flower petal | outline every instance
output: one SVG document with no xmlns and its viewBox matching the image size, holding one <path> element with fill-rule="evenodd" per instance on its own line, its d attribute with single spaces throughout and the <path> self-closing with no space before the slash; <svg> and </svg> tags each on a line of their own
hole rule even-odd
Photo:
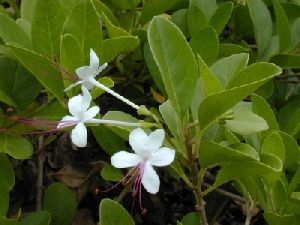
<svg viewBox="0 0 300 225">
<path fill-rule="evenodd" d="M 150 164 L 148 161 L 145 165 L 143 173 L 142 182 L 142 183 L 144 187 L 148 192 L 152 194 L 156 194 L 158 192 L 160 184 L 160 181 L 158 176 L 156 172 Z"/>
<path fill-rule="evenodd" d="M 71 136 L 72 143 L 78 147 L 85 147 L 87 144 L 87 130 L 83 123 L 79 122 L 72 131 Z"/>
<path fill-rule="evenodd" d="M 57 129 L 61 129 L 66 127 L 71 126 L 77 123 L 78 121 L 79 120 L 75 117 L 67 115 L 68 116 L 64 116 L 60 121 L 57 126 Z"/>
<path fill-rule="evenodd" d="M 132 130 L 129 135 L 129 143 L 133 150 L 138 154 L 143 151 L 145 151 L 145 145 L 148 137 L 144 130 L 140 128 L 135 128 L 137 129 Z"/>
<path fill-rule="evenodd" d="M 76 69 L 75 71 L 76 73 L 81 79 L 86 80 L 90 78 L 90 77 L 94 77 L 96 76 L 95 71 L 95 69 L 94 69 L 89 66 L 83 66 L 81 67 Z"/>
<path fill-rule="evenodd" d="M 64 91 L 68 91 L 75 87 L 76 86 L 83 83 L 83 81 L 79 81 L 77 82 L 72 84 L 67 87 Z"/>
<path fill-rule="evenodd" d="M 82 111 L 86 111 L 89 108 L 92 98 L 89 92 L 86 87 L 82 86 L 81 89 L 83 94 L 81 106 L 82 107 Z"/>
<path fill-rule="evenodd" d="M 82 105 L 82 97 L 83 99 L 82 95 L 78 95 L 76 96 L 75 96 L 69 99 L 68 103 L 68 107 L 69 111 L 71 114 L 72 115 L 76 117 L 80 117 L 80 116 L 82 112 L 81 103 Z"/>
<path fill-rule="evenodd" d="M 129 153 L 125 151 L 121 151 L 116 153 L 111 157 L 111 163 L 114 167 L 119 168 L 123 168 L 134 167 L 141 163 L 142 162 L 142 158 L 136 154 L 132 153 Z"/>
<path fill-rule="evenodd" d="M 150 164 L 156 166 L 166 166 L 170 164 L 174 161 L 175 155 L 175 151 L 176 150 L 172 149 L 166 147 L 162 147 L 164 148 L 160 148 L 157 152 L 151 154 L 150 158 L 149 159 Z"/>
<path fill-rule="evenodd" d="M 95 85 L 91 82 L 89 81 L 91 80 L 84 80 L 82 83 L 85 88 L 89 90 L 91 90 Z"/>
<path fill-rule="evenodd" d="M 95 68 L 95 69 L 98 68 L 99 64 L 99 59 L 97 55 L 92 48 L 91 50 L 90 48 L 90 67 Z"/>
<path fill-rule="evenodd" d="M 83 121 L 86 122 L 91 119 L 93 118 L 99 113 L 100 109 L 98 106 L 94 106 L 92 107 L 85 112 L 83 117 Z"/>
<path fill-rule="evenodd" d="M 147 142 L 147 146 L 150 150 L 151 148 L 153 152 L 158 150 L 162 145 L 163 141 L 165 137 L 165 133 L 163 129 L 157 129 L 149 134 Z"/>
</svg>

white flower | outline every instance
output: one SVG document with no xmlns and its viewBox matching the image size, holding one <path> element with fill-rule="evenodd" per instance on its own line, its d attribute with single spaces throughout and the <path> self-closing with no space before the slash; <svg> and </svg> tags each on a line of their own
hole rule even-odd
<svg viewBox="0 0 300 225">
<path fill-rule="evenodd" d="M 130 133 L 129 138 L 129 143 L 135 153 L 129 153 L 125 151 L 121 151 L 114 154 L 111 158 L 111 163 L 114 167 L 119 168 L 123 168 L 134 167 L 138 169 L 138 175 L 136 179 L 133 192 L 139 192 L 141 184 L 143 184 L 144 188 L 150 193 L 154 194 L 158 192 L 159 188 L 160 182 L 159 178 L 153 167 L 154 166 L 160 167 L 170 165 L 174 160 L 176 150 L 161 146 L 165 137 L 165 133 L 163 129 L 156 130 L 148 135 L 140 128 L 136 128 Z"/>
<path fill-rule="evenodd" d="M 75 125 L 76 124 L 75 128 L 72 130 L 71 137 L 73 144 L 79 147 L 85 147 L 87 143 L 87 130 L 84 124 L 84 123 L 88 123 L 92 122 L 93 118 L 98 114 L 100 110 L 98 106 L 94 106 L 90 108 L 89 107 L 92 99 L 90 94 L 88 90 L 83 86 L 81 87 L 83 94 L 84 95 L 78 95 L 71 98 L 68 103 L 68 108 L 71 115 L 68 115 L 62 118 L 57 127 L 59 129 Z"/>
<path fill-rule="evenodd" d="M 90 49 L 90 65 L 88 66 L 83 66 L 77 69 L 76 70 L 76 74 L 80 77 L 80 81 L 77 82 L 73 84 L 66 88 L 66 90 L 68 90 L 80 84 L 81 84 L 89 90 L 93 88 L 95 85 L 96 79 L 94 78 L 106 68 L 108 64 L 106 63 L 100 66 L 99 65 L 99 59 L 95 52 L 94 53 L 93 49 Z"/>
</svg>

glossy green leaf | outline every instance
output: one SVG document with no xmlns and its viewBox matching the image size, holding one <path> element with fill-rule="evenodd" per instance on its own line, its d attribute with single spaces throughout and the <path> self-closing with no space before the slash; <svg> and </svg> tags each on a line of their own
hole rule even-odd
<svg viewBox="0 0 300 225">
<path fill-rule="evenodd" d="M 291 101 L 291 102 L 287 104 L 282 108 L 278 111 L 277 116 L 278 121 L 282 130 L 287 133 L 294 137 L 296 137 L 298 134 L 300 130 L 300 121 L 299 123 L 300 117 L 300 101 Z"/>
<path fill-rule="evenodd" d="M 300 222 L 300 217 L 295 215 L 279 215 L 275 213 L 271 212 L 265 212 L 264 214 L 264 218 L 265 218 L 269 225 L 298 225 Z"/>
<path fill-rule="evenodd" d="M 209 22 L 212 27 L 214 27 L 218 35 L 221 33 L 228 22 L 231 16 L 233 8 L 233 2 L 225 2 L 218 7 L 212 16 Z"/>
<path fill-rule="evenodd" d="M 34 49 L 37 52 L 48 57 L 55 58 L 59 57 L 60 47 L 60 38 L 64 23 L 65 19 L 65 14 L 63 8 L 58 0 L 50 0 L 52 1 L 44 0 L 37 0 L 35 8 L 33 12 L 31 36 Z"/>
<path fill-rule="evenodd" d="M 269 127 L 266 121 L 261 117 L 253 113 L 249 110 L 244 107 L 235 107 L 233 110 L 233 119 L 229 120 L 226 120 L 225 125 L 226 128 L 235 133 L 237 133 L 241 135 L 249 135 L 255 133 L 256 133 L 267 130 Z"/>
<path fill-rule="evenodd" d="M 119 26 L 119 23 L 117 19 L 110 9 L 102 2 L 98 0 L 93 0 L 93 3 L 95 7 L 98 12 L 98 13 L 102 14 L 103 13 L 112 24 L 116 26 Z"/>
<path fill-rule="evenodd" d="M 206 96 L 216 93 L 223 90 L 223 88 L 220 82 L 212 72 L 207 65 L 198 54 L 198 61 L 199 69 L 205 92 Z"/>
<path fill-rule="evenodd" d="M 37 0 L 22 0 L 20 9 L 21 11 L 21 18 L 22 18 L 30 22 L 30 23 L 32 22 L 33 14 L 33 13 Z"/>
<path fill-rule="evenodd" d="M 279 38 L 279 51 L 282 52 L 289 48 L 291 41 L 291 30 L 290 28 L 288 19 L 281 5 L 279 0 L 273 0 L 273 5 L 276 17 L 276 21 Z"/>
<path fill-rule="evenodd" d="M 265 153 L 272 154 L 279 157 L 282 161 L 284 164 L 285 158 L 285 147 L 280 135 L 276 132 L 273 132 L 269 134 L 264 140 L 261 147 L 261 153 Z"/>
<path fill-rule="evenodd" d="M 283 68 L 284 69 L 295 69 L 300 67 L 300 56 L 295 54 L 279 54 L 281 55 L 277 55 L 271 58 L 270 61 Z"/>
<path fill-rule="evenodd" d="M 241 53 L 239 54 L 235 54 L 224 58 L 219 60 L 216 62 L 211 66 L 211 70 L 216 76 L 220 81 L 223 87 L 226 87 L 229 82 L 238 72 L 246 67 L 249 59 L 249 55 L 245 53 Z"/>
<path fill-rule="evenodd" d="M 255 37 L 257 44 L 259 57 L 263 57 L 262 56 L 264 52 L 267 48 L 271 39 L 272 33 L 272 21 L 270 13 L 268 9 L 263 0 L 250 0 L 252 1 L 247 1 L 251 18 L 253 23 L 254 29 Z"/>
<path fill-rule="evenodd" d="M 151 52 L 149 44 L 148 43 L 144 45 L 144 57 L 147 64 L 147 66 L 155 83 L 161 92 L 165 95 L 166 92 L 165 91 L 164 82 L 163 84 L 162 76 L 156 63 L 153 58 L 153 56 Z"/>
<path fill-rule="evenodd" d="M 9 219 L 3 216 L 0 216 L 0 224 L 3 225 L 18 225 L 18 220 L 16 219 Z"/>
<path fill-rule="evenodd" d="M 125 36 L 130 36 L 130 33 L 125 30 L 124 29 L 117 26 L 112 23 L 107 17 L 104 13 L 102 13 L 102 17 L 104 21 L 104 25 L 106 28 L 110 38 L 115 38 Z"/>
<path fill-rule="evenodd" d="M 45 211 L 39 211 L 30 214 L 24 218 L 20 220 L 19 225 L 29 225 L 27 224 L 34 225 L 50 225 L 51 219 L 51 214 L 49 212 Z"/>
<path fill-rule="evenodd" d="M 267 177 L 271 181 L 276 181 L 279 177 L 282 170 L 282 163 L 279 158 L 272 155 L 261 155 L 261 162 L 254 161 L 229 163 L 222 167 L 222 168 L 217 175 L 214 185 L 216 187 L 221 185 L 231 180 L 248 177 L 259 176 Z"/>
<path fill-rule="evenodd" d="M 0 188 L 0 194 L 1 198 L 0 205 L 0 216 L 6 216 L 7 213 L 9 208 L 9 190 L 3 185 L 1 185 Z M 3 182 L 1 178 L 2 178 L 1 176 L 0 178 L 0 181 Z M 2 173 L 0 170 L 0 177 Z"/>
<path fill-rule="evenodd" d="M 34 52 L 27 49 L 21 48 L 15 45 L 9 44 L 9 46 L 20 63 L 35 76 L 38 81 L 44 86 L 44 88 L 50 92 L 62 102 L 64 102 L 63 97 L 64 93 L 63 92 L 64 88 L 61 75 L 59 71 L 54 68 L 51 64 L 51 62 L 42 56 Z"/>
<path fill-rule="evenodd" d="M 30 157 L 32 155 L 33 151 L 33 147 L 31 143 L 25 138 L 19 136 L 9 135 L 11 134 L 2 133 L 4 134 L 0 134 L 0 152 L 2 152 L 6 153 L 16 159 L 26 159 Z"/>
<path fill-rule="evenodd" d="M 148 39 L 153 56 L 160 70 L 165 86 L 166 91 L 173 106 L 177 113 L 182 113 L 188 109 L 195 89 L 196 81 L 198 75 L 197 64 L 193 54 L 181 31 L 171 22 L 161 17 L 155 17 L 151 22 L 148 33 Z"/>
<path fill-rule="evenodd" d="M 12 190 L 13 187 L 15 183 L 15 176 L 13 167 L 6 154 L 2 153 L 0 153 L 0 174 L 1 186 L 6 188 L 8 190 Z"/>
<path fill-rule="evenodd" d="M 204 61 L 209 65 L 210 65 L 216 61 L 218 55 L 219 49 L 219 40 L 216 31 L 211 27 L 206 27 L 200 31 L 191 38 L 190 45 L 193 50 L 196 54 L 199 54 Z"/>
<path fill-rule="evenodd" d="M 109 62 L 121 53 L 133 51 L 134 49 L 138 47 L 139 43 L 139 41 L 138 37 L 134 36 L 124 36 L 115 38 L 109 39 L 107 39 L 103 41 L 103 51 L 102 55 L 103 59 L 103 62 Z"/>
<path fill-rule="evenodd" d="M 190 2 L 188 12 L 188 26 L 190 37 L 192 37 L 197 34 L 204 28 L 208 26 L 208 20 L 205 15 L 202 8 L 201 9 L 200 1 L 194 0 L 190 0 Z"/>
<path fill-rule="evenodd" d="M 201 225 L 200 221 L 199 223 L 200 220 L 199 213 L 195 212 L 191 212 L 187 214 L 182 218 L 181 224 L 182 222 L 182 225 Z"/>
<path fill-rule="evenodd" d="M 199 107 L 198 113 L 199 123 L 202 130 L 204 130 L 218 118 L 228 111 L 231 108 L 267 81 L 281 72 L 280 68 L 274 65 L 270 64 L 263 65 L 257 64 L 253 64 L 238 73 L 231 83 L 232 88 L 215 94 L 208 97 L 202 101 Z M 243 76 L 237 76 L 241 74 Z"/>
<path fill-rule="evenodd" d="M 9 17 L 5 15 L 0 13 L 0 36 L 3 40 L 6 43 L 11 42 L 30 49 L 32 48 L 32 45 L 30 40 L 27 34 Z"/>
<path fill-rule="evenodd" d="M 226 163 L 231 162 L 236 162 L 255 161 L 259 160 L 259 157 L 257 151 L 249 145 L 247 144 L 242 143 L 236 144 L 226 147 L 211 141 L 205 141 L 201 143 L 199 150 L 199 156 L 198 160 L 201 167 L 206 168 Z"/>
<path fill-rule="evenodd" d="M 280 130 L 279 125 L 277 121 L 273 111 L 267 101 L 263 98 L 258 95 L 254 94 L 251 95 L 252 102 L 252 106 L 253 112 L 262 117 L 268 123 L 270 131 L 271 130 Z"/>
<path fill-rule="evenodd" d="M 103 149 L 104 151 L 110 155 L 112 155 L 117 152 L 125 149 L 125 144 L 121 137 L 120 137 L 104 125 L 99 125 L 101 126 L 93 127 L 92 126 L 92 131 L 95 138 L 98 143 Z"/>
<path fill-rule="evenodd" d="M 191 0 L 191 2 L 197 6 L 204 14 L 207 20 L 209 20 L 213 15 L 217 9 L 218 6 L 217 5 L 216 0 Z"/>
<path fill-rule="evenodd" d="M 75 195 L 66 185 L 62 183 L 56 182 L 57 183 L 52 183 L 47 189 L 45 192 L 43 205 L 43 209 L 48 211 L 51 215 L 51 225 L 70 225 L 72 221 L 76 211 L 77 205 L 77 203 L 75 199 Z"/>
<path fill-rule="evenodd" d="M 89 58 L 90 48 L 92 48 L 96 53 L 99 56 L 101 56 L 102 47 L 102 25 L 97 12 L 94 6 L 90 0 L 82 0 L 77 4 L 75 5 L 68 16 L 64 25 L 63 33 L 65 34 L 67 33 L 73 35 L 78 41 L 82 50 L 83 50 L 85 58 L 85 63 L 89 65 Z M 100 58 L 101 63 L 103 63 L 101 57 Z"/>
<path fill-rule="evenodd" d="M 108 181 L 112 181 L 117 182 L 121 181 L 121 180 L 123 176 L 122 171 L 121 173 L 120 169 L 114 167 L 109 164 L 106 165 L 102 168 L 101 173 L 102 178 Z"/>
<path fill-rule="evenodd" d="M 239 45 L 235 44 L 225 43 L 221 43 L 219 46 L 219 56 L 217 57 L 222 58 L 227 57 L 232 55 L 242 53 L 246 53 L 250 52 L 250 49 L 244 46 Z"/>
<path fill-rule="evenodd" d="M 135 224 L 129 213 L 128 213 L 124 207 L 117 202 L 109 199 L 103 199 L 100 204 L 99 209 L 99 220 L 101 221 L 101 225 L 133 225 Z"/>
<path fill-rule="evenodd" d="M 176 26 L 180 28 L 181 32 L 187 37 L 189 36 L 188 19 L 188 9 L 181 9 L 179 10 L 178 10 L 172 14 L 171 20 Z"/>
</svg>

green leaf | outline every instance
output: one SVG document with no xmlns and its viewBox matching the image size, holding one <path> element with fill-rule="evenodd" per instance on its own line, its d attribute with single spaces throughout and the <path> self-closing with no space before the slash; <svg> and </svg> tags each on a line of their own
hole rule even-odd
<svg viewBox="0 0 300 225">
<path fill-rule="evenodd" d="M 0 206 L 0 216 L 6 216 L 7 213 L 9 208 L 9 191 L 5 186 L 1 185 L 0 186 L 0 193 L 1 197 Z M 2 178 L 1 176 L 0 178 L 0 181 L 3 182 L 1 178 Z M 0 170 L 0 177 L 2 173 Z"/>
<path fill-rule="evenodd" d="M 32 155 L 33 151 L 33 147 L 31 143 L 25 138 L 18 136 L 11 135 L 9 134 L 4 133 L 0 134 L 0 152 L 2 152 L 6 153 L 16 159 L 26 159 L 30 157 Z"/>
<path fill-rule="evenodd" d="M 102 56 L 103 58 L 103 62 L 108 62 L 110 61 L 120 54 L 120 53 L 132 51 L 137 48 L 139 44 L 139 40 L 138 37 L 134 36 L 123 36 L 121 37 L 114 38 L 110 39 L 107 39 L 103 41 L 103 51 Z"/>
<path fill-rule="evenodd" d="M 102 17 L 104 22 L 104 24 L 106 28 L 110 38 L 114 38 L 124 36 L 130 36 L 131 34 L 125 30 L 113 24 L 107 17 L 104 13 L 102 13 Z"/>
<path fill-rule="evenodd" d="M 76 4 L 68 16 L 64 25 L 63 34 L 67 33 L 73 35 L 78 41 L 82 50 L 83 50 L 85 58 L 85 63 L 89 65 L 89 55 L 91 47 L 96 53 L 100 57 L 102 52 L 102 25 L 96 10 L 94 6 L 90 0 L 82 0 L 77 4 Z M 101 57 L 100 58 L 101 63 L 103 63 Z"/>
<path fill-rule="evenodd" d="M 271 130 L 280 130 L 279 125 L 276 120 L 276 118 L 273 111 L 267 101 L 263 98 L 258 95 L 254 94 L 251 95 L 252 104 L 252 108 L 254 113 L 255 113 L 264 119 L 268 123 L 270 131 Z"/>
<path fill-rule="evenodd" d="M 271 58 L 270 61 L 283 68 L 284 69 L 295 69 L 300 67 L 300 56 L 295 54 L 279 54 L 281 55 L 277 55 Z"/>
<path fill-rule="evenodd" d="M 210 65 L 216 61 L 218 55 L 219 49 L 219 40 L 216 31 L 211 27 L 206 27 L 200 31 L 191 38 L 190 45 L 193 50 L 196 54 L 199 54 L 204 61 L 209 65 Z M 203 42 L 204 43 L 206 44 L 204 46 Z"/>
<path fill-rule="evenodd" d="M 178 10 L 172 14 L 171 21 L 178 27 L 179 27 L 183 34 L 187 37 L 189 36 L 188 19 L 188 9 L 181 9 L 179 10 Z"/>
<path fill-rule="evenodd" d="M 147 64 L 147 66 L 155 83 L 161 92 L 165 95 L 167 95 L 164 93 L 166 93 L 164 85 L 162 78 L 162 76 L 160 72 L 158 67 L 153 58 L 153 56 L 151 52 L 150 47 L 148 43 L 147 42 L 144 46 L 144 57 Z"/>
<path fill-rule="evenodd" d="M 102 168 L 101 173 L 102 178 L 106 180 L 107 181 L 111 181 L 118 182 L 122 179 L 123 175 L 121 171 L 120 170 L 120 169 L 114 167 L 109 164 L 107 164 Z"/>
<path fill-rule="evenodd" d="M 202 131 L 206 130 L 208 126 L 225 113 L 231 108 L 250 94 L 256 89 L 273 77 L 277 75 L 281 72 L 280 68 L 276 66 L 271 64 L 267 64 L 266 66 L 253 64 L 241 71 L 236 75 L 237 78 L 232 80 L 231 85 L 233 88 L 215 94 L 208 97 L 202 101 L 199 107 L 198 113 L 199 123 Z M 255 69 L 253 69 L 253 65 Z M 236 86 L 241 85 L 243 86 Z"/>
<path fill-rule="evenodd" d="M 45 211 L 39 211 L 30 214 L 24 218 L 20 220 L 19 225 L 29 225 L 27 224 L 34 225 L 50 225 L 51 218 L 51 214 L 49 212 Z"/>
<path fill-rule="evenodd" d="M 233 132 L 242 135 L 249 135 L 251 134 L 260 132 L 268 129 L 269 127 L 266 121 L 261 117 L 253 113 L 249 110 L 244 107 L 235 107 L 233 110 L 233 119 L 229 120 L 226 120 L 226 125 L 225 123 L 226 128 L 227 128 Z"/>
<path fill-rule="evenodd" d="M 51 62 L 42 56 L 34 52 L 27 49 L 21 48 L 12 44 L 8 44 L 13 53 L 21 64 L 34 75 L 39 82 L 44 86 L 46 90 L 50 92 L 63 103 L 64 102 L 63 98 L 64 94 L 63 92 L 64 88 L 61 75 L 59 71 L 54 68 L 51 64 Z"/>
<path fill-rule="evenodd" d="M 60 39 L 63 26 L 65 19 L 65 14 L 63 9 L 58 0 L 50 0 L 52 1 L 44 0 L 37 0 L 35 8 L 33 12 L 31 36 L 32 38 L 32 43 L 35 50 L 37 52 L 48 57 L 55 58 L 59 58 L 60 46 Z"/>
<path fill-rule="evenodd" d="M 270 13 L 267 7 L 263 1 L 264 0 L 250 0 L 252 1 L 247 1 L 251 18 L 253 23 L 256 42 L 257 42 L 258 52 L 259 57 L 263 57 L 262 56 L 264 52 L 267 48 L 271 39 L 272 33 L 272 21 Z"/>
<path fill-rule="evenodd" d="M 206 96 L 216 93 L 223 90 L 223 88 L 221 84 L 214 74 L 213 74 L 209 68 L 198 54 L 198 61 L 199 69 L 204 88 Z"/>
<path fill-rule="evenodd" d="M 225 2 L 218 7 L 212 16 L 209 22 L 212 27 L 214 27 L 218 35 L 221 33 L 228 22 L 231 16 L 233 8 L 233 2 Z"/>
<path fill-rule="evenodd" d="M 153 56 L 161 72 L 167 94 L 173 106 L 177 113 L 181 113 L 185 111 L 189 108 L 194 93 L 196 82 L 198 75 L 197 65 L 193 53 L 180 30 L 168 20 L 161 17 L 155 17 L 151 22 L 148 33 L 148 39 Z"/>
<path fill-rule="evenodd" d="M 300 150 L 298 145 L 295 139 L 291 136 L 283 132 L 278 132 L 280 135 L 284 145 L 285 149 L 285 162 L 284 167 L 285 165 L 286 170 L 291 171 L 296 171 L 296 170 L 298 167 L 298 159 L 300 155 Z"/>
<path fill-rule="evenodd" d="M 199 152 L 199 156 L 198 160 L 201 167 L 206 168 L 230 162 L 236 162 L 255 161 L 259 160 L 259 157 L 257 151 L 249 145 L 248 144 L 240 143 L 236 144 L 226 147 L 211 141 L 205 141 L 200 144 Z"/>
<path fill-rule="evenodd" d="M 13 187 L 15 183 L 15 176 L 13 167 L 6 154 L 2 153 L 0 153 L 0 176 L 1 186 L 8 190 L 12 190 Z"/>
<path fill-rule="evenodd" d="M 205 15 L 202 9 L 201 8 L 200 1 L 194 0 L 189 0 L 190 3 L 188 11 L 188 26 L 190 37 L 192 37 L 197 34 L 204 28 L 208 26 L 208 20 Z"/>
<path fill-rule="evenodd" d="M 288 49 L 290 45 L 291 41 L 291 30 L 290 28 L 288 19 L 279 1 L 280 0 L 273 0 L 273 5 L 276 17 L 276 21 L 279 38 L 279 52 L 282 52 Z"/>
<path fill-rule="evenodd" d="M 234 179 L 250 177 L 257 176 L 267 177 L 271 181 L 276 181 L 279 177 L 282 170 L 282 163 L 279 158 L 272 155 L 261 155 L 261 162 L 254 161 L 240 162 L 229 163 L 222 167 L 222 168 L 217 175 L 214 185 L 214 187 L 220 186 L 222 184 Z"/>
<path fill-rule="evenodd" d="M 233 54 L 246 53 L 250 52 L 250 49 L 245 47 L 245 46 L 238 45 L 234 44 L 227 43 L 223 44 L 223 43 L 219 45 L 219 56 L 217 57 L 222 58 L 227 57 L 233 55 Z"/>
<path fill-rule="evenodd" d="M 292 101 L 287 104 L 282 108 L 278 111 L 277 116 L 281 129 L 287 133 L 294 137 L 297 137 L 299 133 L 300 129 L 300 101 L 296 100 L 297 101 Z"/>
<path fill-rule="evenodd" d="M 134 117 L 129 114 L 119 111 L 108 111 L 103 117 L 103 119 L 110 120 L 114 120 L 127 122 L 138 123 L 138 120 Z M 129 133 L 136 127 L 122 126 L 116 126 L 108 125 L 106 126 L 125 140 L 128 140 L 128 137 Z"/>
<path fill-rule="evenodd" d="M 109 9 L 105 4 L 98 0 L 93 0 L 93 3 L 95 7 L 99 14 L 104 14 L 111 23 L 116 26 L 119 26 L 119 23 L 117 19 L 110 9 Z"/>
<path fill-rule="evenodd" d="M 269 225 L 296 225 L 300 224 L 300 217 L 295 215 L 279 215 L 275 213 L 271 212 L 265 212 L 264 214 L 264 218 L 265 218 Z"/>
<path fill-rule="evenodd" d="M 199 221 L 200 221 L 199 213 L 195 212 L 191 212 L 187 214 L 182 218 L 181 224 L 182 222 L 182 225 L 201 225 Z"/>
<path fill-rule="evenodd" d="M 285 161 L 285 147 L 280 135 L 276 132 L 273 132 L 269 134 L 264 140 L 261 147 L 261 153 L 265 153 L 272 154 L 275 156 L 279 157 L 282 161 L 283 164 Z"/>
<path fill-rule="evenodd" d="M 103 199 L 100 204 L 99 209 L 99 220 L 101 221 L 101 225 L 133 225 L 135 224 L 129 213 L 128 213 L 124 207 L 115 201 L 108 199 Z"/>
<path fill-rule="evenodd" d="M 217 9 L 218 6 L 217 5 L 216 0 L 191 0 L 191 2 L 197 6 L 204 14 L 207 20 L 209 20 L 213 15 Z"/>
<path fill-rule="evenodd" d="M 22 0 L 21 3 L 21 8 L 20 6 L 21 14 L 21 18 L 22 18 L 30 22 L 31 23 L 32 21 L 34 8 L 35 8 L 37 0 Z"/>
<path fill-rule="evenodd" d="M 211 70 L 216 76 L 220 81 L 222 83 L 223 87 L 226 87 L 229 82 L 238 72 L 246 67 L 249 59 L 249 55 L 245 53 L 241 53 L 239 54 L 235 54 L 224 58 L 219 60 L 211 66 Z"/>
<path fill-rule="evenodd" d="M 18 220 L 16 219 L 9 219 L 2 216 L 0 216 L 0 224 L 3 225 L 18 225 Z"/>
<path fill-rule="evenodd" d="M 56 182 L 57 183 L 52 183 L 47 189 L 44 196 L 43 209 L 48 211 L 51 215 L 51 225 L 70 225 L 72 221 L 76 211 L 77 205 L 77 203 L 75 199 L 75 194 L 62 183 Z"/>
<path fill-rule="evenodd" d="M 30 49 L 32 48 L 32 45 L 30 40 L 28 36 L 15 22 L 9 17 L 5 15 L 0 13 L 0 36 L 3 40 L 6 43 L 11 42 Z"/>
<path fill-rule="evenodd" d="M 110 155 L 112 155 L 117 152 L 125 149 L 125 144 L 121 137 L 120 137 L 104 125 L 99 125 L 101 126 L 93 127 L 91 128 L 94 136 L 99 145 L 103 148 L 104 151 Z"/>
</svg>

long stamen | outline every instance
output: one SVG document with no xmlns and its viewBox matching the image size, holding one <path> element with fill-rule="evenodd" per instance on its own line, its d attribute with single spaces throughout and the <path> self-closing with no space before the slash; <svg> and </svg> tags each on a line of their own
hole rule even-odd
<svg viewBox="0 0 300 225">
<path fill-rule="evenodd" d="M 92 118 L 94 119 L 91 119 L 87 121 L 86 122 L 86 123 L 90 123 L 105 124 L 112 125 L 127 126 L 136 127 L 140 127 L 141 125 L 140 123 L 136 123 L 121 121 L 112 120 L 96 119 Z"/>
</svg>

